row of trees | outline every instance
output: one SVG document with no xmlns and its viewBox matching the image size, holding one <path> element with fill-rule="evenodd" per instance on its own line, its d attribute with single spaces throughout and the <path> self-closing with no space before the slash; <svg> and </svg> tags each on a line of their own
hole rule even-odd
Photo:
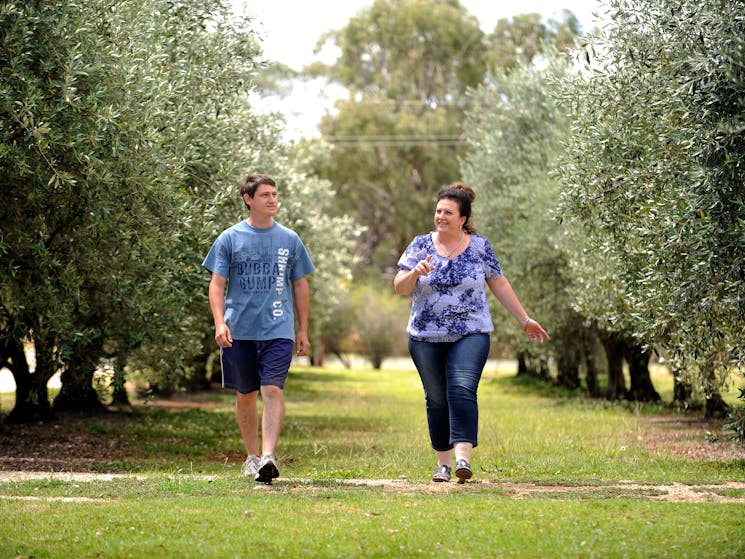
<svg viewBox="0 0 745 559">
<path fill-rule="evenodd" d="M 609 1 L 609 28 L 584 39 L 580 56 L 558 56 L 581 32 L 570 13 L 561 23 L 529 15 L 500 21 L 492 34 L 484 34 L 458 2 L 394 2 L 378 0 L 355 16 L 345 28 L 326 34 L 318 44 L 332 40 L 343 52 L 335 66 L 308 68 L 312 76 L 325 75 L 348 88 L 350 93 L 320 125 L 328 150 L 315 162 L 315 172 L 335 184 L 337 212 L 354 216 L 368 227 L 359 247 L 364 261 L 389 281 L 391 268 L 411 237 L 430 228 L 433 197 L 438 188 L 461 176 L 476 187 L 479 226 L 494 242 L 525 304 L 551 328 L 554 340 L 546 350 L 526 346 L 515 329 L 501 328 L 495 338 L 503 351 L 519 355 L 521 370 L 546 377 L 549 360 L 555 361 L 560 384 L 584 389 L 613 399 L 658 400 L 647 366 L 653 351 L 666 358 L 676 377 L 676 399 L 687 403 L 693 391 L 707 400 L 707 413 L 718 413 L 724 406 L 717 391 L 744 362 L 742 327 L 745 309 L 743 169 L 743 3 L 735 1 L 675 2 L 664 0 Z M 631 385 L 624 383 L 623 362 L 629 366 Z"/>
<path fill-rule="evenodd" d="M 258 44 L 250 31 L 252 22 L 237 19 L 225 0 L 85 0 L 2 2 L 0 21 L 0 172 L 3 178 L 3 203 L 0 209 L 0 365 L 10 369 L 16 382 L 16 403 L 7 420 L 26 421 L 48 418 L 55 409 L 85 409 L 101 405 L 92 381 L 96 370 L 106 363 L 115 371 L 115 398 L 127 398 L 122 388 L 125 374 L 138 374 L 162 390 L 204 381 L 206 366 L 215 347 L 206 293 L 207 278 L 199 264 L 219 231 L 244 217 L 235 184 L 242 173 L 258 169 L 275 175 L 283 189 L 284 214 L 304 236 L 321 270 L 314 279 L 315 309 L 328 308 L 345 280 L 340 262 L 350 259 L 354 228 L 348 219 L 325 217 L 332 194 L 327 183 L 308 178 L 289 163 L 278 140 L 280 123 L 273 117 L 258 117 L 248 104 L 247 93 L 260 69 Z M 47 381 L 61 371 L 62 387 L 52 406 L 47 391 Z M 32 343 L 35 365 L 27 360 L 25 344 Z M 319 329 L 328 315 L 320 311 L 315 327 Z"/>
<path fill-rule="evenodd" d="M 574 124 L 567 148 L 558 165 L 563 184 L 561 210 L 578 228 L 585 250 L 570 261 L 571 269 L 581 278 L 576 305 L 596 321 L 631 333 L 646 344 L 664 346 L 676 377 L 704 393 L 713 409 L 722 404 L 715 391 L 745 364 L 745 347 L 742 326 L 745 320 L 745 106 L 742 95 L 745 90 L 745 38 L 744 3 L 740 1 L 675 2 L 667 0 L 615 0 L 611 3 L 614 25 L 606 37 L 592 44 L 596 53 L 591 77 L 579 75 L 570 80 L 562 99 Z"/>
<path fill-rule="evenodd" d="M 742 1 L 611 0 L 609 30 L 586 39 L 582 60 L 559 55 L 580 39 L 581 28 L 569 12 L 559 22 L 529 15 L 501 21 L 487 34 L 457 0 L 377 0 L 318 43 L 334 42 L 343 52 L 336 65 L 307 67 L 305 76 L 323 76 L 348 88 L 349 94 L 321 124 L 322 140 L 281 146 L 278 116 L 257 116 L 247 101 L 248 90 L 277 84 L 277 72 L 261 64 L 250 21 L 236 19 L 225 0 L 36 1 L 4 3 L 0 15 L 0 130 L 6 140 L 0 148 L 5 200 L 0 212 L 0 364 L 12 370 L 18 390 L 11 421 L 44 418 L 52 412 L 45 383 L 61 371 L 63 388 L 53 408 L 78 409 L 100 405 L 91 378 L 104 362 L 114 368 L 118 398 L 126 375 L 139 374 L 160 389 L 203 384 L 215 349 L 201 260 L 218 231 L 244 217 L 233 185 L 242 172 L 259 169 L 276 176 L 282 188 L 282 218 L 302 235 L 319 269 L 312 277 L 314 361 L 321 364 L 324 351 L 363 350 L 377 366 L 402 338 L 406 312 L 389 287 L 396 260 L 412 236 L 430 229 L 434 194 L 443 185 L 462 177 L 477 189 L 477 225 L 492 240 L 525 305 L 551 329 L 553 342 L 541 348 L 526 345 L 516 329 L 500 326 L 495 336 L 497 351 L 518 357 L 521 371 L 547 377 L 549 362 L 556 362 L 559 383 L 612 398 L 658 399 L 646 368 L 652 350 L 665 351 L 679 380 L 681 402 L 696 388 L 717 408 L 717 391 L 734 368 L 745 366 L 742 341 L 743 297 L 743 44 Z M 27 362 L 23 343 L 33 343 L 37 365 Z M 631 387 L 624 384 L 623 361 L 630 365 Z"/>
</svg>

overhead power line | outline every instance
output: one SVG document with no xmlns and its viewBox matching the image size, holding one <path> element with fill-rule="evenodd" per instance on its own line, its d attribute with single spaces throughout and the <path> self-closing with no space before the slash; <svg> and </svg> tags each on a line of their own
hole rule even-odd
<svg viewBox="0 0 745 559">
<path fill-rule="evenodd" d="M 345 147 L 366 145 L 380 147 L 401 147 L 434 145 L 446 147 L 450 147 L 459 145 L 463 143 L 465 139 L 463 135 L 337 135 L 335 136 L 325 136 L 324 139 L 336 146 Z"/>
</svg>

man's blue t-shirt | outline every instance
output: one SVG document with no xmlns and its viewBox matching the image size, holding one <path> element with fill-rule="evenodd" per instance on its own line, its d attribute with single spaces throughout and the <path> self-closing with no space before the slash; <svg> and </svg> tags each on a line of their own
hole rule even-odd
<svg viewBox="0 0 745 559">
<path fill-rule="evenodd" d="M 225 321 L 234 340 L 266 340 L 282 338 L 295 340 L 294 311 L 291 283 L 316 270 L 300 238 L 294 231 L 275 222 L 270 228 L 254 228 L 245 220 L 222 232 L 212 246 L 202 265 L 209 271 L 228 279 L 225 301 Z"/>
</svg>

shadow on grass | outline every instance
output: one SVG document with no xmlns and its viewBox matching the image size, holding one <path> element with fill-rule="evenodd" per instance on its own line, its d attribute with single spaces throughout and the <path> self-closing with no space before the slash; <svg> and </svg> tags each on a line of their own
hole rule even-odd
<svg viewBox="0 0 745 559">
<path fill-rule="evenodd" d="M 352 371 L 348 372 L 330 371 L 319 369 L 315 370 L 299 369 L 291 369 L 288 378 L 288 385 L 296 386 L 301 390 L 308 388 L 330 384 L 345 382 L 349 381 L 354 374 Z"/>
<path fill-rule="evenodd" d="M 601 396 L 592 396 L 581 388 L 572 389 L 560 386 L 551 381 L 547 381 L 528 375 L 501 377 L 487 380 L 486 382 L 501 392 L 512 394 L 536 396 L 550 400 L 552 404 L 557 406 L 582 404 L 597 408 L 621 408 L 633 413 L 691 415 L 698 411 L 698 408 L 692 407 L 688 410 L 679 410 L 676 405 L 658 402 L 645 402 L 626 400 L 608 400 Z"/>
</svg>

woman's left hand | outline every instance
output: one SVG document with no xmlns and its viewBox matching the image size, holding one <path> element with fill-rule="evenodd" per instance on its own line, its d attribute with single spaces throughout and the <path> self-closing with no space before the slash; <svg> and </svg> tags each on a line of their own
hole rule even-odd
<svg viewBox="0 0 745 559">
<path fill-rule="evenodd" d="M 538 340 L 542 343 L 546 340 L 551 339 L 547 332 L 543 329 L 539 323 L 534 320 L 529 318 L 523 325 L 522 327 L 524 331 L 528 337 L 530 341 Z"/>
</svg>

